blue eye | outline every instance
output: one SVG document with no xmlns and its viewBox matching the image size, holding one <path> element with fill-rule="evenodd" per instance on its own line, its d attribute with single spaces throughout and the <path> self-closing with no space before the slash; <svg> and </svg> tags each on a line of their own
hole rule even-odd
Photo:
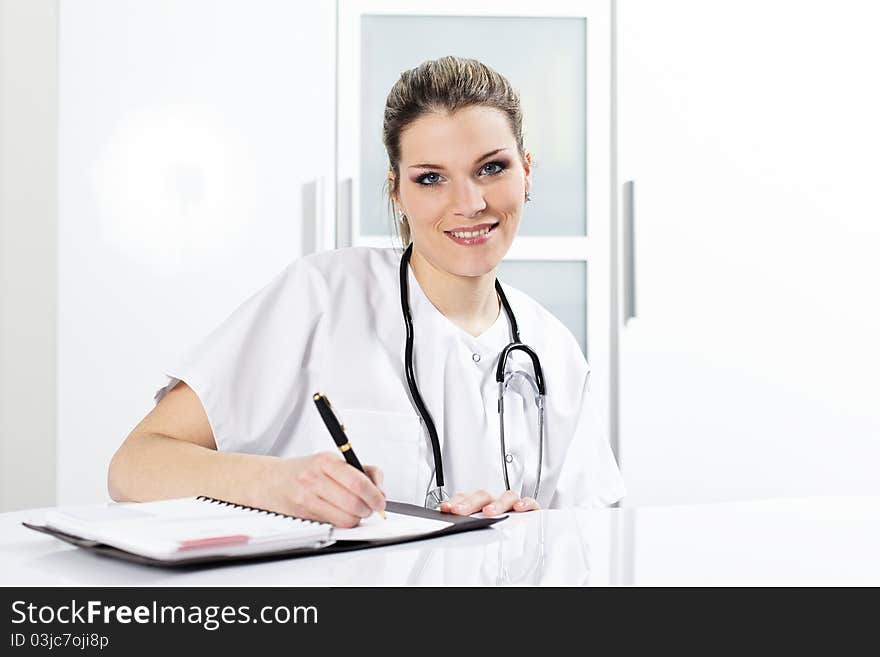
<svg viewBox="0 0 880 657">
<path fill-rule="evenodd" d="M 481 171 L 489 175 L 496 175 L 503 172 L 506 168 L 506 163 L 499 161 L 495 161 L 485 164 Z M 494 170 L 487 170 L 487 168 L 491 168 L 493 167 L 497 168 Z"/>
<path fill-rule="evenodd" d="M 486 164 L 480 169 L 480 175 L 488 175 L 492 176 L 502 174 L 507 168 L 507 163 L 500 161 L 494 161 Z M 435 186 L 441 182 L 442 178 L 440 174 L 436 172 L 428 172 L 418 176 L 414 181 L 421 186 Z"/>
<path fill-rule="evenodd" d="M 418 177 L 416 180 L 417 183 L 426 186 L 432 186 L 439 182 L 440 177 L 438 173 L 434 172 L 429 172 Z"/>
</svg>

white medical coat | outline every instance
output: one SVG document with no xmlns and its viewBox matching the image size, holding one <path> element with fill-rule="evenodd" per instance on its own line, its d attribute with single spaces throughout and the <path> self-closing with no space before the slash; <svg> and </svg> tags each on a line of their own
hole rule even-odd
<svg viewBox="0 0 880 657">
<path fill-rule="evenodd" d="M 219 450 L 288 457 L 303 456 L 336 448 L 311 399 L 316 391 L 327 395 L 362 463 L 382 467 L 387 498 L 421 505 L 432 482 L 433 464 L 431 442 L 411 400 L 404 372 L 405 327 L 400 305 L 399 250 L 356 247 L 308 255 L 291 263 L 269 283 L 238 307 L 225 321 L 167 372 L 168 382 L 154 394 L 156 403 L 182 379 L 194 390 L 204 406 Z M 424 402 L 433 418 L 441 444 L 446 492 L 453 494 L 485 489 L 496 495 L 504 490 L 495 371 L 500 351 L 511 341 L 508 319 L 503 309 L 492 326 L 476 338 L 457 326 L 435 308 L 420 287 L 410 267 L 407 275 L 414 330 L 414 370 Z M 543 467 L 538 502 L 545 508 L 610 505 L 624 496 L 623 482 L 606 436 L 600 432 L 589 383 L 590 369 L 573 335 L 562 323 L 528 295 L 501 282 L 518 323 L 522 341 L 534 349 L 541 360 L 546 386 L 546 419 Z M 538 425 L 532 396 L 524 386 L 505 395 L 505 441 L 511 490 L 531 496 L 536 478 Z M 507 365 L 532 372 L 530 359 L 520 351 L 512 353 Z"/>
</svg>

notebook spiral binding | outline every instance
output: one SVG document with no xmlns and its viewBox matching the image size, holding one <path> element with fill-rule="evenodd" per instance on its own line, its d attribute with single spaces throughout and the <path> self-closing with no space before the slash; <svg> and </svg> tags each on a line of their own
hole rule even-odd
<svg viewBox="0 0 880 657">
<path fill-rule="evenodd" d="M 200 495 L 196 499 L 210 503 L 232 508 L 254 512 L 258 514 L 265 514 L 268 516 L 286 518 L 304 523 L 316 525 L 323 525 L 328 524 L 312 520 L 301 518 L 283 513 L 270 511 L 265 509 L 230 502 L 208 496 Z"/>
</svg>

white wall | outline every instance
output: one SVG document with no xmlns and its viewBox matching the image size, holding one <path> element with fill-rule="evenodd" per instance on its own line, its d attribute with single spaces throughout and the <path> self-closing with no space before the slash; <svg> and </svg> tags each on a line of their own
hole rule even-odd
<svg viewBox="0 0 880 657">
<path fill-rule="evenodd" d="M 57 231 L 56 192 L 57 0 L 0 0 L 0 511 L 55 504 L 56 448 L 56 391 L 55 387 L 57 279 L 56 239 Z"/>
</svg>

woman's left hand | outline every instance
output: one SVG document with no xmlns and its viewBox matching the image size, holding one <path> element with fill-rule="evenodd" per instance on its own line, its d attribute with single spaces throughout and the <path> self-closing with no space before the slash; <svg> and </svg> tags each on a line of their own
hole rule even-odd
<svg viewBox="0 0 880 657">
<path fill-rule="evenodd" d="M 523 512 L 537 510 L 541 508 L 535 499 L 528 497 L 520 497 L 514 492 L 509 490 L 496 497 L 484 490 L 480 490 L 468 495 L 462 494 L 456 494 L 440 505 L 440 511 L 460 515 L 469 515 L 482 511 L 485 516 L 492 516 L 510 511 L 517 512 Z"/>
</svg>

